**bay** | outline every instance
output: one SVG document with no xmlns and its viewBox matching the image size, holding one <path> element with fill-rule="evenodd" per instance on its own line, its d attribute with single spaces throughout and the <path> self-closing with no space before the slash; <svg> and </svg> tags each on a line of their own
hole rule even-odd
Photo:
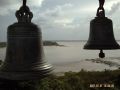
<svg viewBox="0 0 120 90">
<path fill-rule="evenodd" d="M 84 46 L 86 42 L 82 42 L 84 41 L 80 42 L 57 42 L 61 45 L 65 45 L 63 46 L 44 46 L 44 50 L 45 58 L 47 62 L 52 64 L 54 68 L 54 71 L 57 72 L 75 71 L 80 71 L 81 69 L 90 70 L 94 70 L 99 71 L 97 70 L 111 69 L 113 70 L 116 69 L 120 68 L 118 67 L 119 65 L 114 65 L 112 66 L 101 63 L 96 63 L 89 60 L 97 60 L 98 58 L 99 50 L 84 50 L 83 47 Z M 118 63 L 120 64 L 120 51 L 119 49 L 117 50 L 106 50 L 104 51 L 106 55 L 106 56 L 107 57 L 102 60 L 108 61 L 115 62 L 113 63 Z M 6 48 L 1 48 L 0 51 L 0 60 L 4 60 L 5 58 L 6 52 Z"/>
</svg>

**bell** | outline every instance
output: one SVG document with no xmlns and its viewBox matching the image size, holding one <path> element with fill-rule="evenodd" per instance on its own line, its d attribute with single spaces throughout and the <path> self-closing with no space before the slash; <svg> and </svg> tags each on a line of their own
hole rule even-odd
<svg viewBox="0 0 120 90">
<path fill-rule="evenodd" d="M 9 26 L 7 32 L 7 42 L 6 57 L 4 62 L 2 66 L 1 65 L 0 74 L 0 78 L 7 80 L 26 80 L 41 79 L 44 77 L 45 77 L 51 73 L 52 69 L 51 65 L 46 63 L 44 59 L 43 47 L 41 31 L 38 27 L 38 26 L 31 22 L 31 20 L 33 16 L 32 11 L 31 13 L 29 9 L 27 5 L 26 7 L 26 2 L 23 2 L 23 6 L 16 12 L 16 16 L 18 20 L 18 22 L 14 23 L 15 24 Z"/>
<path fill-rule="evenodd" d="M 97 16 L 97 17 L 90 22 L 90 31 L 89 38 L 87 42 L 84 47 L 84 49 L 89 49 L 93 50 L 97 49 L 100 50 L 99 57 L 103 58 L 105 57 L 105 53 L 104 55 L 103 50 L 119 49 L 120 49 L 120 47 L 116 41 L 115 40 L 113 32 L 113 25 L 111 20 L 106 17 L 105 16 L 104 9 L 101 7 L 100 7 L 99 9 L 98 7 Z M 100 6 L 103 6 L 101 4 L 100 4 Z"/>
</svg>

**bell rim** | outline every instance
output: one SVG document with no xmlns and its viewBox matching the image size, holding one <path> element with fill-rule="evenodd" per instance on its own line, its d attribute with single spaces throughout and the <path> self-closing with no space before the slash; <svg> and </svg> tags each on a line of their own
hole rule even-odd
<svg viewBox="0 0 120 90">
<path fill-rule="evenodd" d="M 53 68 L 49 63 L 49 67 L 45 68 L 41 69 L 43 70 L 30 71 L 26 72 L 28 71 L 20 71 L 16 72 L 18 71 L 12 71 L 14 72 L 10 71 L 11 72 L 5 71 L 0 71 L 0 80 L 3 79 L 1 80 L 6 80 L 19 81 L 32 80 L 41 79 L 46 77 L 52 74 L 53 72 L 52 73 L 53 69 Z"/>
<path fill-rule="evenodd" d="M 102 45 L 104 46 L 100 45 L 85 45 L 83 49 L 94 50 L 111 50 L 120 49 L 120 47 L 117 43 L 117 45 Z"/>
</svg>

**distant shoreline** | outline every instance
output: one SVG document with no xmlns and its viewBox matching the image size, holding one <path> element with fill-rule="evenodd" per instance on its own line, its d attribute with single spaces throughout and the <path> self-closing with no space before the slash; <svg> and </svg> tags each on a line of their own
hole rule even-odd
<svg viewBox="0 0 120 90">
<path fill-rule="evenodd" d="M 43 44 L 45 42 L 50 42 L 44 45 L 44 46 L 65 46 L 63 45 L 59 45 L 58 42 L 87 42 L 87 40 L 43 40 Z M 6 47 L 6 42 L 0 42 L 0 48 Z M 120 40 L 115 40 L 118 42 L 120 42 Z M 47 45 L 47 44 L 48 44 L 49 45 Z"/>
<path fill-rule="evenodd" d="M 61 45 L 54 41 L 43 41 L 43 45 L 46 46 L 63 46 L 65 45 Z"/>
<path fill-rule="evenodd" d="M 53 41 L 43 41 L 43 45 L 46 46 L 65 46 L 63 45 L 59 45 L 57 42 Z M 7 46 L 7 42 L 0 42 L 0 48 L 3 48 Z"/>
</svg>

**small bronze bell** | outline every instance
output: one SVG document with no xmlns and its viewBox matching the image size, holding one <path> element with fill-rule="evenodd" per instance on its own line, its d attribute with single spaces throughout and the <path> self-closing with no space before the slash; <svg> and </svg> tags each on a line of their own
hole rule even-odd
<svg viewBox="0 0 120 90">
<path fill-rule="evenodd" d="M 106 17 L 105 16 L 105 12 L 103 7 L 104 3 L 104 0 L 99 0 L 100 2 L 100 6 L 97 11 L 97 17 L 90 22 L 90 31 L 89 38 L 87 42 L 84 47 L 84 49 L 89 49 L 93 50 L 96 49 L 100 50 L 99 57 L 103 58 L 105 57 L 105 53 L 104 55 L 103 50 L 118 49 L 120 49 L 120 47 L 115 40 L 113 32 L 113 25 L 111 20 Z"/>
<path fill-rule="evenodd" d="M 26 6 L 26 0 L 23 1 L 23 6 L 16 12 L 16 16 L 18 20 L 18 22 L 14 24 L 9 26 L 8 29 L 7 36 L 7 44 L 6 57 L 4 62 L 0 70 L 0 77 L 1 79 L 10 80 L 27 80 L 40 79 L 50 74 L 52 69 L 51 70 L 51 65 L 47 64 L 46 63 L 44 59 L 43 47 L 41 31 L 36 25 L 31 22 L 31 20 L 33 16 L 32 11 L 31 13 L 28 6 Z"/>
</svg>

